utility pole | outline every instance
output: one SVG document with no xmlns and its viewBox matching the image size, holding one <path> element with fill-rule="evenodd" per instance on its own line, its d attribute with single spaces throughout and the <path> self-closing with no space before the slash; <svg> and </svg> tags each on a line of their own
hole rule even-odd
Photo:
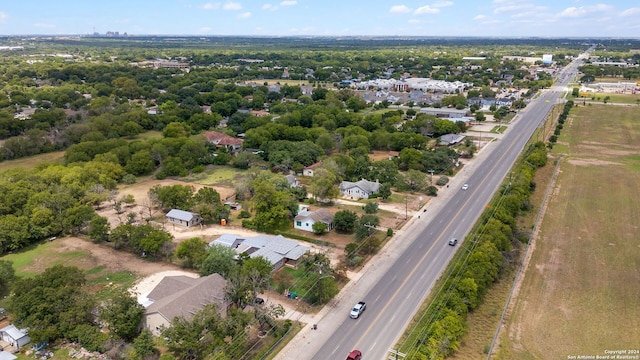
<svg viewBox="0 0 640 360">
<path fill-rule="evenodd" d="M 387 360 L 398 360 L 400 356 L 403 360 L 406 356 L 406 354 L 393 349 L 390 349 L 389 352 L 392 356 L 388 356 Z"/>
</svg>

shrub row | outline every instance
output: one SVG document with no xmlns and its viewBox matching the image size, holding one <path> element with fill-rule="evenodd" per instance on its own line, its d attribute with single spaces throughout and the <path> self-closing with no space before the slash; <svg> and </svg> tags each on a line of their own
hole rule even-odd
<svg viewBox="0 0 640 360">
<path fill-rule="evenodd" d="M 466 315 L 478 306 L 491 285 L 497 280 L 513 249 L 514 243 L 522 239 L 518 239 L 519 232 L 516 223 L 516 218 L 523 212 L 530 208 L 530 196 L 535 188 L 534 176 L 536 169 L 546 164 L 547 150 L 544 143 L 539 142 L 528 147 L 523 161 L 514 171 L 507 182 L 503 186 L 500 193 L 481 217 L 477 230 L 464 243 L 465 251 L 459 251 L 459 260 L 451 264 L 446 274 L 448 274 L 442 286 L 444 290 L 437 294 L 412 333 L 418 336 L 405 341 L 405 350 L 411 354 L 408 358 L 423 359 L 441 359 L 452 354 L 459 348 L 461 339 L 467 330 Z"/>
</svg>

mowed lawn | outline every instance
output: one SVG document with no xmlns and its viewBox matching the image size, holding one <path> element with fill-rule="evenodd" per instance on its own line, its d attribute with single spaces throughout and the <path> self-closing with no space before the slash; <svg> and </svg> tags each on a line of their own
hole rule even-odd
<svg viewBox="0 0 640 360">
<path fill-rule="evenodd" d="M 640 221 L 640 108 L 604 105 L 573 108 L 553 153 L 564 153 L 559 175 L 539 235 L 535 241 L 535 249 L 516 302 L 508 318 L 499 353 L 494 359 L 566 359 L 573 355 L 604 355 L 606 350 L 637 349 L 640 345 L 640 235 L 638 228 Z"/>
</svg>

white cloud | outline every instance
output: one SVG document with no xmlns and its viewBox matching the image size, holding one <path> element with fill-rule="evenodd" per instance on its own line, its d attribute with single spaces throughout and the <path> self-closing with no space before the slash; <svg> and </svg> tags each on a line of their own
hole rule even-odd
<svg viewBox="0 0 640 360">
<path fill-rule="evenodd" d="M 620 13 L 620 16 L 630 16 L 638 14 L 640 14 L 640 8 L 630 8 L 625 10 Z"/>
<path fill-rule="evenodd" d="M 407 13 L 411 12 L 411 9 L 408 7 L 404 5 L 395 5 L 390 8 L 390 12 L 393 13 Z"/>
<path fill-rule="evenodd" d="M 6 21 L 9 17 L 6 13 L 2 12 L 0 12 L 0 23 L 5 23 Z"/>
<path fill-rule="evenodd" d="M 280 5 L 283 6 L 292 6 L 297 5 L 297 1 L 295 0 L 287 0 L 280 2 Z"/>
<path fill-rule="evenodd" d="M 440 9 L 438 8 L 434 8 L 428 5 L 420 7 L 414 11 L 414 15 L 429 14 L 436 14 L 440 12 Z"/>
<path fill-rule="evenodd" d="M 239 19 L 243 19 L 250 18 L 252 14 L 250 13 L 252 12 L 245 12 L 243 13 L 242 13 L 237 16 Z"/>
<path fill-rule="evenodd" d="M 436 1 L 433 5 L 433 7 L 438 8 L 446 7 L 451 6 L 454 4 L 452 1 Z"/>
<path fill-rule="evenodd" d="M 275 6 L 271 4 L 265 4 L 260 7 L 264 10 L 270 10 L 272 11 L 277 9 L 277 6 Z"/>
<path fill-rule="evenodd" d="M 480 14 L 476 16 L 472 19 L 477 20 L 482 20 L 487 18 L 487 16 L 483 14 Z"/>
<path fill-rule="evenodd" d="M 497 14 L 508 12 L 512 12 L 516 11 L 523 10 L 530 8 L 530 4 L 511 4 L 509 5 L 496 7 L 494 10 L 494 13 Z"/>
<path fill-rule="evenodd" d="M 203 5 L 202 8 L 206 10 L 215 10 L 219 8 L 220 7 L 220 3 L 210 3 L 210 2 Z"/>
<path fill-rule="evenodd" d="M 564 18 L 574 18 L 583 17 L 595 13 L 601 13 L 610 10 L 611 6 L 603 4 L 599 4 L 592 6 L 569 7 L 562 11 L 557 17 Z"/>
<path fill-rule="evenodd" d="M 223 5 L 223 9 L 226 10 L 236 11 L 242 9 L 242 5 L 239 3 L 232 2 L 228 2 Z"/>
</svg>

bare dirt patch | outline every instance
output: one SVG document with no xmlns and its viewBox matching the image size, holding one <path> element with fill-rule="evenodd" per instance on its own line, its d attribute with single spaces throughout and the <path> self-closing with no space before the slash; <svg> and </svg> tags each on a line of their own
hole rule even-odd
<svg viewBox="0 0 640 360">
<path fill-rule="evenodd" d="M 107 271 L 114 272 L 128 271 L 143 276 L 154 274 L 158 272 L 172 270 L 182 270 L 179 266 L 163 262 L 153 262 L 142 259 L 132 254 L 116 250 L 106 244 L 96 244 L 90 241 L 75 237 L 60 238 L 55 240 L 56 243 L 55 252 L 62 254 L 77 252 L 81 252 L 87 254 L 72 261 L 74 266 L 86 270 L 101 266 Z M 34 258 L 33 263 L 25 268 L 26 271 L 31 271 L 39 273 L 51 266 L 49 256 L 47 254 Z"/>
<path fill-rule="evenodd" d="M 571 158 L 567 160 L 567 162 L 573 165 L 580 166 L 596 166 L 617 165 L 622 165 L 622 164 L 614 162 L 598 159 L 576 158 Z"/>
</svg>

